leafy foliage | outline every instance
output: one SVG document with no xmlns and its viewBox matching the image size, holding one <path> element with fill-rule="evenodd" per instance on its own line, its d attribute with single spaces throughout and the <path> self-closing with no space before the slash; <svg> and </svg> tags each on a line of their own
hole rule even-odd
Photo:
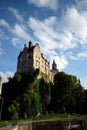
<svg viewBox="0 0 87 130">
<path fill-rule="evenodd" d="M 20 103 L 16 102 L 16 100 L 12 101 L 12 102 L 8 108 L 7 112 L 8 110 L 8 115 L 11 120 L 15 120 L 19 119 L 19 104 Z"/>
<path fill-rule="evenodd" d="M 56 76 L 55 74 L 54 82 L 53 95 L 53 99 L 54 111 L 57 112 L 62 112 L 66 111 L 67 112 L 71 112 L 69 113 L 74 112 L 74 113 L 76 112 L 81 113 L 82 111 L 82 104 L 84 97 L 84 92 L 83 88 L 80 83 L 79 79 L 76 78 L 78 77 L 66 74 L 63 72 L 59 72 Z"/>
<path fill-rule="evenodd" d="M 16 119 L 27 118 L 34 117 L 38 115 L 38 113 L 42 113 L 43 111 L 43 100 L 42 100 L 43 98 L 40 90 L 42 89 L 39 87 L 43 87 L 42 88 L 47 85 L 44 80 L 44 84 L 40 81 L 43 79 L 37 79 L 37 76 L 39 71 L 37 69 L 33 74 L 29 74 L 27 75 L 19 73 L 15 73 L 15 76 L 14 77 L 9 79 L 9 82 L 3 85 L 3 91 L 2 91 L 4 99 L 3 118 L 4 119 Z M 44 91 L 46 91 L 45 89 Z M 45 92 L 44 94 L 46 94 Z M 5 115 L 4 113 L 5 111 Z M 45 95 L 44 96 L 45 98 Z M 45 109 L 44 110 L 45 112 Z"/>
<path fill-rule="evenodd" d="M 3 111 L 2 115 L 3 119 L 9 120 L 20 119 L 25 119 L 33 117 L 37 117 L 38 113 L 40 115 L 48 113 L 66 113 L 64 112 L 71 113 L 87 113 L 87 93 L 83 88 L 81 84 L 79 79 L 76 78 L 78 77 L 71 75 L 69 75 L 63 72 L 57 72 L 59 73 L 55 75 L 54 79 L 54 83 L 47 82 L 47 80 L 46 76 L 43 75 L 43 77 L 39 79 L 37 77 L 39 73 L 39 72 L 37 69 L 34 73 L 30 74 L 30 73 L 26 75 L 27 74 L 17 73 L 16 72 L 13 78 L 10 78 L 8 83 L 3 84 L 2 95 L 4 98 Z"/>
</svg>

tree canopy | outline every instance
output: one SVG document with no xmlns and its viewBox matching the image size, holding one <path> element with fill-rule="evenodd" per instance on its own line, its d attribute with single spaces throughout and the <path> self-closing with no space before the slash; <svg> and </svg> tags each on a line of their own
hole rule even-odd
<svg viewBox="0 0 87 130">
<path fill-rule="evenodd" d="M 55 75 L 54 80 L 53 94 L 53 98 L 54 110 L 57 112 L 65 112 L 63 111 L 70 112 L 82 112 L 82 105 L 81 107 L 84 97 L 84 90 L 81 84 L 79 79 L 76 78 L 78 77 L 71 75 L 69 75 L 63 72 L 59 72 L 59 73 Z"/>
</svg>

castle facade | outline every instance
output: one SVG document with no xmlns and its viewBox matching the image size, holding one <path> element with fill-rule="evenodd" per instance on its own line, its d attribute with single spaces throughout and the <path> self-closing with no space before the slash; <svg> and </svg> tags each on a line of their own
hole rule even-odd
<svg viewBox="0 0 87 130">
<path fill-rule="evenodd" d="M 55 59 L 53 62 L 52 66 L 52 70 L 50 70 L 50 62 L 46 60 L 41 52 L 39 44 L 37 42 L 34 46 L 31 41 L 30 41 L 27 48 L 26 43 L 24 46 L 23 51 L 21 51 L 18 57 L 17 70 L 17 72 L 27 73 L 32 72 L 37 69 L 39 69 L 39 71 L 47 75 L 48 75 L 50 80 L 53 80 L 53 76 L 58 72 L 56 62 L 55 64 Z"/>
</svg>

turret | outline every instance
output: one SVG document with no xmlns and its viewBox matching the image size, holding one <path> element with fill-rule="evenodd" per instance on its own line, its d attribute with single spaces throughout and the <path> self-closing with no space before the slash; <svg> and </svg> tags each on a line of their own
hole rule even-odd
<svg viewBox="0 0 87 130">
<path fill-rule="evenodd" d="M 32 46 L 32 43 L 30 39 L 29 44 L 29 50 Z"/>
<path fill-rule="evenodd" d="M 55 60 L 53 60 L 52 69 L 53 70 L 57 70 L 57 63 L 56 65 Z"/>
</svg>

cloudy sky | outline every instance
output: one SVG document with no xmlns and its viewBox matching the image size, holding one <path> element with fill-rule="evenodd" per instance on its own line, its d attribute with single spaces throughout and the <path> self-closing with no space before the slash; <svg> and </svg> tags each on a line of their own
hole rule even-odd
<svg viewBox="0 0 87 130">
<path fill-rule="evenodd" d="M 0 0 L 0 74 L 3 78 L 3 82 L 7 82 L 7 77 L 11 76 L 16 72 L 17 64 L 17 58 L 20 51 L 22 50 L 25 43 L 28 44 L 29 40 L 33 40 L 32 41 L 34 45 L 37 41 L 40 45 L 41 50 L 43 53 L 45 58 L 46 57 L 52 64 L 52 60 L 55 59 L 59 71 L 63 71 L 69 74 L 75 75 L 76 76 L 80 79 L 83 86 L 83 87 L 87 88 L 87 35 L 87 0 Z"/>
</svg>

